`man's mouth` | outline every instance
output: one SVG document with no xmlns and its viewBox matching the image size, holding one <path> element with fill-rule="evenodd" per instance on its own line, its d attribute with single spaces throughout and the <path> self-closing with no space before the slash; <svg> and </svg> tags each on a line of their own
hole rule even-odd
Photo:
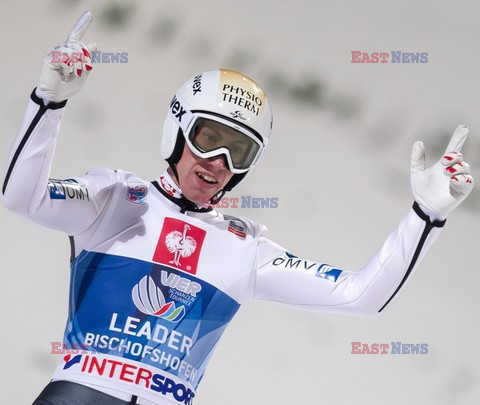
<svg viewBox="0 0 480 405">
<path fill-rule="evenodd" d="M 209 184 L 215 184 L 219 182 L 215 180 L 215 179 L 205 174 L 198 172 L 196 172 L 196 174 L 200 179 Z"/>
</svg>

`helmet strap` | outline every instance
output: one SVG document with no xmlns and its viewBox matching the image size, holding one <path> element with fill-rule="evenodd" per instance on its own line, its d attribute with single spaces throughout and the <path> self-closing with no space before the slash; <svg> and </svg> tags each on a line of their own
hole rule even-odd
<svg viewBox="0 0 480 405">
<path fill-rule="evenodd" d="M 180 185 L 180 182 L 177 169 L 176 168 L 177 163 L 179 162 L 183 153 L 184 148 L 185 144 L 185 139 L 182 132 L 181 128 L 179 128 L 178 132 L 175 146 L 173 151 L 170 157 L 166 160 L 170 167 L 179 185 Z"/>
<path fill-rule="evenodd" d="M 215 205 L 219 203 L 227 191 L 227 190 L 224 189 L 226 188 L 219 190 L 215 195 L 210 198 L 209 203 L 211 205 Z"/>
<path fill-rule="evenodd" d="M 230 180 L 225 186 L 224 188 L 225 192 L 227 192 L 231 191 L 234 187 L 238 185 L 243 178 L 245 177 L 248 172 L 246 172 L 244 173 L 238 174 L 234 174 Z"/>
</svg>

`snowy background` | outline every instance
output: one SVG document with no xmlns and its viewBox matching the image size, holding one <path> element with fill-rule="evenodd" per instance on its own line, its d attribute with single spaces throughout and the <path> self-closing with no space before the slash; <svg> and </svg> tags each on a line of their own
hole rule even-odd
<svg viewBox="0 0 480 405">
<path fill-rule="evenodd" d="M 479 6 L 476 1 L 436 2 L 432 0 L 402 1 L 212 1 L 109 1 L 41 0 L 32 2 L 1 0 L 1 154 L 4 164 L 29 95 L 37 81 L 43 56 L 64 39 L 82 11 L 91 10 L 95 20 L 83 40 L 96 43 L 102 52 L 128 52 L 128 64 L 97 64 L 84 89 L 68 103 L 51 177 L 61 178 L 82 174 L 95 165 L 132 170 L 147 179 L 153 179 L 166 167 L 159 154 L 161 133 L 167 105 L 177 88 L 188 78 L 201 71 L 222 67 L 239 70 L 261 82 L 274 108 L 274 130 L 265 159 L 230 196 L 278 197 L 278 209 L 230 209 L 232 215 L 245 215 L 268 225 L 271 238 L 296 254 L 355 271 L 368 260 L 410 207 L 409 164 L 411 146 L 416 139 L 424 140 L 431 163 L 440 156 L 457 124 L 468 123 L 472 134 L 462 150 L 478 179 L 480 171 Z M 288 404 L 476 404 L 480 396 L 479 345 L 479 294 L 480 186 L 462 206 L 450 216 L 447 226 L 417 272 L 395 301 L 377 318 L 362 318 L 301 312 L 270 303 L 252 302 L 241 310 L 222 339 L 199 390 L 196 405 L 219 404 L 239 405 Z M 50 354 L 50 342 L 61 340 L 67 314 L 69 238 L 16 217 L 2 208 L 0 305 L 2 310 L 0 384 L 4 403 L 30 404 L 49 380 L 59 356 Z M 428 343 L 427 355 L 351 355 L 351 341 L 370 343 Z M 351 64 L 352 50 L 367 52 L 428 52 L 428 64 Z"/>
</svg>

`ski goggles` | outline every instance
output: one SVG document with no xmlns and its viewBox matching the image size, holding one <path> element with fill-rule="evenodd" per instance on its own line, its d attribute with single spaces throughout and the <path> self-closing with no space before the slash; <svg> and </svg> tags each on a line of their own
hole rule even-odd
<svg viewBox="0 0 480 405">
<path fill-rule="evenodd" d="M 185 131 L 185 138 L 190 150 L 200 157 L 204 158 L 208 158 L 224 154 L 229 170 L 233 173 L 237 174 L 244 173 L 254 166 L 260 157 L 263 151 L 263 145 L 257 134 L 247 128 L 226 119 L 208 114 L 195 112 L 191 121 Z"/>
</svg>

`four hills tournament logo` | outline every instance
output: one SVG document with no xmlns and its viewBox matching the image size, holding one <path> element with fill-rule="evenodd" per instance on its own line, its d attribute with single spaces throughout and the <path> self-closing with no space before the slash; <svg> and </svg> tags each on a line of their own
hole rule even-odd
<svg viewBox="0 0 480 405">
<path fill-rule="evenodd" d="M 142 313 L 149 315 L 153 315 L 172 322 L 179 322 L 185 315 L 185 308 L 183 305 L 176 307 L 175 302 L 171 301 L 167 303 L 164 295 L 159 287 L 155 283 L 151 276 L 144 276 L 139 283 L 134 286 L 132 292 L 132 298 L 135 305 Z"/>
</svg>

